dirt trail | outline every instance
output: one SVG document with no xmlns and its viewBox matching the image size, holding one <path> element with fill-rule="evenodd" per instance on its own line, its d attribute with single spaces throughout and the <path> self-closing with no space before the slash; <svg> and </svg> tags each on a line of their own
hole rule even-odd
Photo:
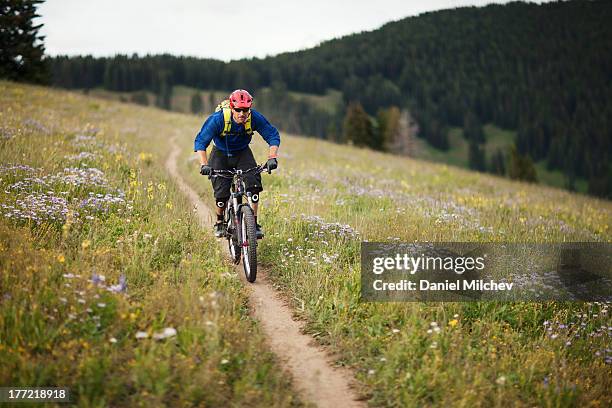
<svg viewBox="0 0 612 408">
<path fill-rule="evenodd" d="M 321 348 L 313 344 L 313 339 L 309 336 L 301 333 L 302 324 L 292 319 L 291 309 L 287 307 L 267 280 L 265 270 L 258 268 L 257 281 L 253 284 L 247 283 L 241 265 L 237 265 L 236 271 L 250 291 L 249 292 L 250 304 L 255 316 L 261 323 L 272 350 L 279 358 L 286 370 L 291 373 L 295 385 L 305 402 L 315 404 L 319 407 L 343 408 L 348 407 L 365 407 L 364 403 L 357 400 L 354 392 L 349 385 L 353 378 L 350 370 L 332 366 L 332 361 Z M 196 208 L 199 219 L 205 227 L 212 227 L 214 214 L 200 199 L 195 191 L 182 179 L 177 170 L 177 160 L 180 150 L 173 139 L 170 144 L 172 149 L 166 163 L 166 168 Z M 221 246 L 227 251 L 224 239 Z"/>
</svg>

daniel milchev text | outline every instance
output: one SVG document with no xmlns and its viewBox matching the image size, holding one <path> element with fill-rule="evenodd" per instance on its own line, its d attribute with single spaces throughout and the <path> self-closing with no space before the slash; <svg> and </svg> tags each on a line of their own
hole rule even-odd
<svg viewBox="0 0 612 408">
<path fill-rule="evenodd" d="M 462 275 L 467 271 L 482 271 L 485 267 L 485 257 L 448 257 L 419 255 L 415 257 L 407 254 L 397 254 L 393 257 L 377 257 L 372 259 L 372 273 L 379 275 L 389 271 L 399 271 L 413 275 L 419 272 L 428 272 L 432 274 L 452 271 L 458 275 Z M 443 281 L 437 280 L 433 282 L 426 279 L 420 279 L 416 281 L 404 279 L 392 282 L 386 282 L 382 279 L 373 280 L 373 289 L 379 291 L 383 290 L 402 291 L 407 290 L 411 291 L 416 290 L 475 290 L 479 291 L 486 290 L 495 291 L 502 290 L 512 290 L 514 283 L 505 282 L 487 281 L 480 279 L 467 279 L 463 278 L 458 280 L 447 279 Z"/>
</svg>

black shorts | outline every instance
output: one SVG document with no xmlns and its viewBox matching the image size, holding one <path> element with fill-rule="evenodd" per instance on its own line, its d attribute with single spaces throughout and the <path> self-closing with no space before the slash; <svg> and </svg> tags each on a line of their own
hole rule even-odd
<svg viewBox="0 0 612 408">
<path fill-rule="evenodd" d="M 243 150 L 234 153 L 229 157 L 221 151 L 213 147 L 209 160 L 209 165 L 216 170 L 228 170 L 235 169 L 247 170 L 257 166 L 257 164 L 250 148 L 248 147 Z M 224 201 L 228 199 L 230 195 L 230 191 L 231 179 L 219 177 L 214 177 L 212 181 L 213 188 L 216 201 Z M 253 194 L 257 194 L 263 190 L 261 178 L 261 174 L 248 173 L 250 174 L 245 174 L 244 179 L 247 191 Z"/>
</svg>

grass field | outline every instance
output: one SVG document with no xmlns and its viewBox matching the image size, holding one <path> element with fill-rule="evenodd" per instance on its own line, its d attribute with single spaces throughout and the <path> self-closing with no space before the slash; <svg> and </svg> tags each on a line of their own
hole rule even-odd
<svg viewBox="0 0 612 408">
<path fill-rule="evenodd" d="M 261 246 L 261 256 L 272 272 L 272 279 L 279 286 L 316 339 L 338 353 L 342 362 L 355 368 L 372 406 L 458 405 L 463 406 L 601 406 L 610 405 L 611 365 L 609 304 L 588 303 L 360 303 L 359 298 L 359 241 L 384 241 L 562 242 L 567 241 L 610 241 L 611 203 L 541 186 L 520 183 L 442 165 L 432 164 L 314 140 L 285 136 L 281 145 L 280 170 L 273 176 L 264 176 L 265 188 L 260 219 L 269 234 Z M 210 188 L 196 172 L 191 140 L 185 137 L 184 173 L 212 204 Z M 258 141 L 255 145 L 256 156 L 264 161 L 266 146 Z"/>
<path fill-rule="evenodd" d="M 81 406 L 287 406 L 301 405 L 266 345 L 258 326 L 249 316 L 245 291 L 223 259 L 209 231 L 202 231 L 189 205 L 162 168 L 167 152 L 167 140 L 185 116 L 121 104 L 43 88 L 0 82 L 1 153 L 0 180 L 0 378 L 1 386 L 69 386 L 75 403 Z"/>
<path fill-rule="evenodd" d="M 1 384 L 70 386 L 83 406 L 182 405 L 288 406 L 300 404 L 266 347 L 256 323 L 249 318 L 244 288 L 222 259 L 209 231 L 201 231 L 184 199 L 162 169 L 170 138 L 175 137 L 184 149 L 179 166 L 185 178 L 212 204 L 210 183 L 198 174 L 192 143 L 203 118 L 87 98 L 81 95 L 1 82 L 2 146 L 2 213 L 21 214 L 0 218 L 2 231 L 0 329 Z M 523 184 L 455 168 L 315 140 L 283 135 L 278 173 L 265 176 L 260 218 L 267 234 L 258 251 L 274 282 L 306 325 L 306 331 L 336 354 L 339 363 L 353 367 L 370 406 L 611 406 L 612 379 L 611 327 L 609 303 L 360 303 L 359 250 L 360 241 L 441 241 L 516 242 L 611 241 L 612 203 L 537 185 Z M 265 160 L 265 144 L 257 136 L 253 147 L 259 161 Z M 31 195 L 45 208 L 34 207 Z"/>
</svg>

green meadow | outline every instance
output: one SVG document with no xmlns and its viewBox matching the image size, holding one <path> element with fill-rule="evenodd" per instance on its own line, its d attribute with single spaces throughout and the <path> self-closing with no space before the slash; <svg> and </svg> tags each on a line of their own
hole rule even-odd
<svg viewBox="0 0 612 408">
<path fill-rule="evenodd" d="M 289 406 L 301 404 L 249 312 L 247 287 L 225 260 L 209 228 L 200 227 L 189 204 L 165 172 L 164 165 L 172 138 L 183 148 L 178 169 L 193 188 L 212 206 L 210 182 L 199 174 L 192 143 L 203 118 L 104 100 L 46 88 L 0 82 L 1 153 L 0 200 L 0 376 L 2 385 L 70 387 L 79 406 Z M 305 331 L 335 355 L 338 364 L 353 368 L 361 396 L 372 406 L 610 406 L 612 402 L 612 324 L 609 303 L 483 303 L 366 303 L 360 301 L 360 242 L 373 241 L 567 242 L 572 241 L 611 242 L 612 203 L 541 185 L 525 184 L 457 168 L 283 134 L 278 171 L 265 177 L 259 219 L 266 233 L 257 253 L 274 284 L 306 325 Z M 266 145 L 255 135 L 254 152 L 259 162 L 266 160 Z"/>
<path fill-rule="evenodd" d="M 71 388 L 73 403 L 86 407 L 121 406 L 300 406 L 299 400 L 268 349 L 258 325 L 249 315 L 246 292 L 225 260 L 212 235 L 200 226 L 191 207 L 164 170 L 168 141 L 185 116 L 132 106 L 44 88 L 0 82 L 1 147 L 0 185 L 0 382 L 4 386 L 60 386 Z"/>
</svg>

